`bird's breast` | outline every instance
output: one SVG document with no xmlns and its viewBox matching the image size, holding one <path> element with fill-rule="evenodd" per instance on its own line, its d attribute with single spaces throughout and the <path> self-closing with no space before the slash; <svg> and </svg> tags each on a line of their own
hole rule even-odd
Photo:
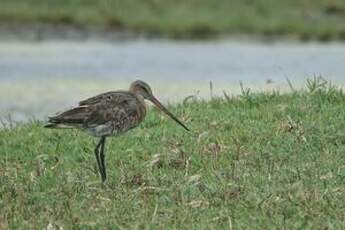
<svg viewBox="0 0 345 230">
<path fill-rule="evenodd" d="M 138 124 L 143 121 L 146 115 L 147 111 L 147 106 L 145 102 L 143 97 L 140 95 L 136 95 L 137 101 L 136 100 L 136 105 L 134 106 L 135 108 L 137 120 Z"/>
</svg>

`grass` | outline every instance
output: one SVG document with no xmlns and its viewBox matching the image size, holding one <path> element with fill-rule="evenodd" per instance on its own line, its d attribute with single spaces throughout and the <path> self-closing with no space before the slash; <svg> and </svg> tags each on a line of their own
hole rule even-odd
<svg viewBox="0 0 345 230">
<path fill-rule="evenodd" d="M 65 24 L 83 28 L 96 27 L 101 27 L 113 30 L 127 30 L 139 33 L 145 33 L 174 38 L 193 38 L 214 37 L 219 35 L 243 33 L 269 36 L 274 35 L 287 36 L 294 36 L 304 40 L 309 39 L 329 40 L 334 39 L 345 39 L 345 0 L 292 0 L 288 1 L 280 0 L 261 0 L 251 1 L 235 0 L 231 1 L 223 0 L 212 1 L 208 0 L 168 0 L 164 1 L 156 0 L 130 0 L 126 1 L 114 0 L 58 0 L 1 0 L 0 5 L 0 23 L 15 23 L 27 25 L 34 24 Z"/>
<path fill-rule="evenodd" d="M 189 134 L 153 109 L 141 126 L 121 137 L 109 139 L 106 154 L 108 169 L 108 181 L 104 187 L 99 181 L 93 151 L 96 140 L 80 132 L 68 130 L 62 131 L 44 129 L 41 122 L 34 122 L 0 130 L 0 228 L 23 229 L 63 228 L 63 229 L 96 228 L 129 229 L 283 229 L 343 229 L 345 224 L 345 93 L 320 79 L 309 80 L 306 91 L 295 91 L 289 94 L 282 94 L 278 92 L 253 94 L 247 89 L 242 96 L 219 98 L 206 101 L 189 98 L 181 104 L 170 106 L 171 110 L 184 120 L 193 131 Z"/>
</svg>

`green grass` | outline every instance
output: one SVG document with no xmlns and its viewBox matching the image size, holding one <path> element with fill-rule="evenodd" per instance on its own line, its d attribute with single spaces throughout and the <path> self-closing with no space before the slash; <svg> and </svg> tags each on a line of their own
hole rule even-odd
<svg viewBox="0 0 345 230">
<path fill-rule="evenodd" d="M 231 226 L 236 229 L 343 229 L 345 224 L 345 93 L 316 79 L 308 82 L 308 90 L 286 94 L 276 92 L 253 94 L 246 90 L 240 97 L 213 98 L 210 102 L 188 98 L 181 104 L 170 107 L 172 111 L 184 120 L 193 131 L 189 134 L 153 109 L 141 126 L 121 137 L 108 139 L 106 158 L 108 169 L 108 181 L 104 187 L 99 181 L 93 151 L 96 140 L 78 131 L 44 129 L 41 122 L 34 122 L 0 130 L 0 229 L 40 229 L 60 226 L 64 229 L 83 228 L 143 229 L 227 229 Z"/>
<path fill-rule="evenodd" d="M 122 29 L 142 33 L 146 33 L 175 38 L 190 38 L 213 37 L 218 35 L 240 33 L 263 35 L 289 35 L 304 39 L 318 39 L 322 40 L 339 39 L 345 39 L 345 1 L 341 0 L 258 0 L 254 1 L 246 0 L 219 0 L 215 1 L 209 0 L 131 0 L 125 1 L 119 0 L 9 0 L 0 0 L 0 23 L 22 23 L 26 25 L 38 23 L 74 25 L 80 27 L 100 27 L 118 30 Z"/>
</svg>

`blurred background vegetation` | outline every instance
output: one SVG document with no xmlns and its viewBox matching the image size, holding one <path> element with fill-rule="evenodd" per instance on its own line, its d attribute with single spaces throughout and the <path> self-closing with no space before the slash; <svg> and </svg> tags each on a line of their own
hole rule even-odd
<svg viewBox="0 0 345 230">
<path fill-rule="evenodd" d="M 176 38 L 212 38 L 226 34 L 253 34 L 262 36 L 290 36 L 303 40 L 315 39 L 320 40 L 345 40 L 345 0 L 339 0 L 234 0 L 230 1 L 224 0 L 211 1 L 207 0 L 125 0 L 31 0 L 0 0 L 0 25 L 48 25 L 61 24 L 87 30 L 94 28 L 100 28 L 113 31 L 127 31 L 163 37 Z"/>
</svg>

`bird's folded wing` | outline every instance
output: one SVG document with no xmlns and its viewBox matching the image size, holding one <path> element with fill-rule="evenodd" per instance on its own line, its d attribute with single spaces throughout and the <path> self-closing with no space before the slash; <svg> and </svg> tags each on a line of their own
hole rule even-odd
<svg viewBox="0 0 345 230">
<path fill-rule="evenodd" d="M 79 103 L 79 106 L 71 109 L 49 118 L 49 122 L 51 127 L 58 124 L 67 125 L 70 127 L 88 128 L 107 123 L 111 122 L 114 126 L 119 125 L 127 120 L 132 117 L 137 117 L 138 113 L 137 109 L 133 109 L 138 102 L 136 98 L 132 95 L 128 93 L 125 93 L 118 91 L 114 92 L 110 92 L 104 93 L 88 99 L 84 100 Z"/>
<path fill-rule="evenodd" d="M 89 105 L 96 104 L 101 102 L 118 100 L 122 98 L 121 95 L 124 92 L 120 91 L 109 91 L 86 99 L 79 102 L 80 107 L 81 106 L 85 105 Z"/>
</svg>

